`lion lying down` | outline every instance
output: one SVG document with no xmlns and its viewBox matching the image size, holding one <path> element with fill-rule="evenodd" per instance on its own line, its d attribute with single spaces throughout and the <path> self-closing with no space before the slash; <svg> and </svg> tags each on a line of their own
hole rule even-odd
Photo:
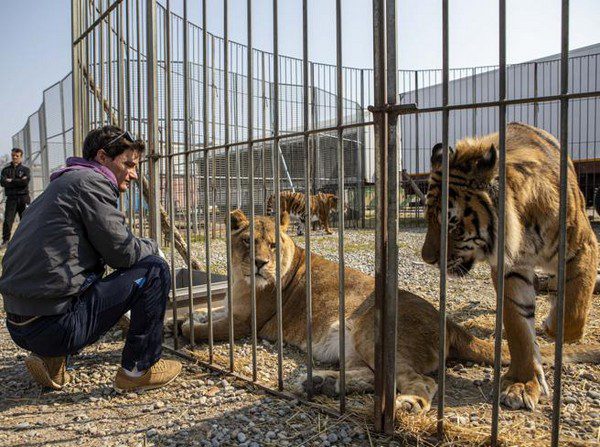
<svg viewBox="0 0 600 447">
<path fill-rule="evenodd" d="M 397 407 L 414 412 L 428 411 L 437 388 L 435 381 L 426 375 L 435 371 L 438 366 L 438 311 L 423 298 L 400 289 L 398 299 L 397 390 Z M 346 392 L 372 391 L 374 378 L 374 278 L 351 268 L 345 270 L 346 309 Z M 338 265 L 312 253 L 313 345 L 314 358 L 320 362 L 339 363 L 338 286 Z M 284 212 L 281 224 L 281 258 L 283 309 L 283 333 L 284 341 L 301 349 L 306 350 L 305 251 L 295 245 L 285 231 L 290 217 Z M 275 223 L 270 217 L 255 217 L 255 245 L 257 322 L 258 336 L 271 341 L 277 340 L 275 276 Z M 249 221 L 241 210 L 231 212 L 232 244 L 233 318 L 236 338 L 248 336 L 251 329 L 250 258 Z M 493 343 L 476 338 L 451 320 L 447 320 L 447 355 L 452 358 L 493 365 Z M 313 375 L 314 392 L 334 396 L 338 394 L 339 372 L 332 370 L 314 370 Z M 600 362 L 600 351 L 574 347 L 569 350 L 565 346 L 565 360 Z M 213 335 L 215 341 L 228 340 L 229 335 L 227 314 L 213 314 Z M 195 341 L 208 339 L 208 323 L 194 323 Z M 183 335 L 189 338 L 190 326 L 187 320 L 182 327 Z M 503 350 L 503 361 L 508 360 L 508 349 Z M 306 381 L 301 379 L 298 388 L 306 388 Z"/>
</svg>

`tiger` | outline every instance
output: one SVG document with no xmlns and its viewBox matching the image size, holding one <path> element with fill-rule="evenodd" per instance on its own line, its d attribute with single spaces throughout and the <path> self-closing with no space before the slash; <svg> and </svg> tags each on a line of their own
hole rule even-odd
<svg viewBox="0 0 600 447">
<path fill-rule="evenodd" d="M 311 225 L 314 231 L 317 223 L 323 227 L 326 234 L 332 234 L 329 224 L 329 218 L 330 212 L 336 210 L 338 203 L 337 195 L 319 192 L 317 195 L 311 195 L 311 201 L 310 205 L 311 215 Z M 305 194 L 288 190 L 280 192 L 280 208 L 281 212 L 286 212 L 301 222 L 297 225 L 297 235 L 303 235 L 302 230 L 304 226 L 306 218 L 306 203 Z M 267 201 L 267 214 L 273 215 L 275 211 L 275 194 L 272 194 Z"/>
<path fill-rule="evenodd" d="M 509 369 L 502 377 L 501 402 L 509 408 L 534 410 L 542 392 L 547 395 L 549 391 L 542 366 L 539 347 L 536 340 L 535 319 L 536 298 L 534 267 L 550 274 L 557 274 L 559 239 L 560 147 L 555 137 L 543 130 L 526 124 L 511 122 L 506 129 L 506 164 L 505 287 L 503 320 L 511 358 Z M 468 274 L 475 262 L 484 261 L 490 265 L 493 283 L 497 290 L 497 258 L 499 183 L 498 153 L 499 135 L 495 133 L 477 138 L 466 138 L 457 142 L 455 150 L 449 147 L 448 242 L 447 265 L 449 275 L 462 276 Z M 583 336 L 595 282 L 598 253 L 597 240 L 586 215 L 585 200 L 579 188 L 573 163 L 569 158 L 567 186 L 568 200 L 565 310 L 564 315 L 564 342 L 579 341 Z M 421 254 L 424 261 L 433 265 L 439 264 L 441 224 L 442 143 L 438 143 L 432 149 L 426 208 L 427 231 Z M 556 297 L 552 297 L 552 307 L 543 324 L 544 331 L 552 338 L 556 338 L 557 324 Z"/>
</svg>

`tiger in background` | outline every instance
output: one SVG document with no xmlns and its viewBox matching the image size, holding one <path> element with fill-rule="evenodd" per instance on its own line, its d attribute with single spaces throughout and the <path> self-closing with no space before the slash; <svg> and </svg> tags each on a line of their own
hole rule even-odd
<svg viewBox="0 0 600 447">
<path fill-rule="evenodd" d="M 550 274 L 557 274 L 559 239 L 560 148 L 557 140 L 546 131 L 520 123 L 510 123 L 506 130 L 506 175 L 505 292 L 503 321 L 511 359 L 510 367 L 501 380 L 501 403 L 513 409 L 526 408 L 533 411 L 541 393 L 548 394 L 548 387 L 542 367 L 539 347 L 535 339 L 535 313 L 536 299 L 534 267 Z M 448 273 L 458 276 L 466 275 L 476 261 L 486 261 L 491 267 L 491 275 L 496 289 L 498 222 L 499 218 L 498 137 L 496 133 L 478 138 L 468 138 L 457 142 L 456 149 L 449 148 L 448 253 Z M 567 248 L 565 286 L 564 341 L 573 342 L 582 339 L 596 279 L 598 249 L 596 237 L 586 215 L 585 200 L 579 188 L 573 164 L 569 158 L 568 166 Z M 436 144 L 432 151 L 426 216 L 428 228 L 422 251 L 423 260 L 431 264 L 439 264 L 440 251 L 442 144 Z M 555 300 L 543 325 L 546 333 L 554 339 L 557 329 L 557 308 Z"/>
<path fill-rule="evenodd" d="M 337 209 L 338 199 L 336 195 L 328 193 L 319 192 L 317 195 L 310 195 L 310 220 L 313 231 L 316 230 L 316 225 L 320 224 L 323 228 L 326 234 L 332 234 L 329 224 L 329 218 L 330 212 Z M 304 193 L 296 192 L 287 190 L 280 192 L 280 209 L 282 213 L 285 211 L 289 213 L 292 218 L 295 218 L 301 222 L 297 226 L 297 234 L 302 236 L 306 218 L 306 202 Z M 272 194 L 267 201 L 267 214 L 272 216 L 275 212 L 275 194 Z"/>
</svg>

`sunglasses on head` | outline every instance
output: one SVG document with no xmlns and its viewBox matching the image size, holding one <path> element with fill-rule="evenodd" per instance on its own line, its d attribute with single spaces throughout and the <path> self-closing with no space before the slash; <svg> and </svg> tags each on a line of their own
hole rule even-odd
<svg viewBox="0 0 600 447">
<path fill-rule="evenodd" d="M 110 146 L 122 138 L 125 138 L 128 142 L 132 143 L 135 141 L 131 134 L 126 130 L 120 134 L 116 137 L 108 142 L 105 146 L 105 147 L 109 147 Z"/>
</svg>

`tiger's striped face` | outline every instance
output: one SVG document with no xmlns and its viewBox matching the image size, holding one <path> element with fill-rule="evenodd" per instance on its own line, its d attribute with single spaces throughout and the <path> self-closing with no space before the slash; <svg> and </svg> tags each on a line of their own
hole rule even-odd
<svg viewBox="0 0 600 447">
<path fill-rule="evenodd" d="M 494 252 L 496 228 L 496 215 L 492 187 L 481 181 L 483 169 L 492 169 L 495 164 L 495 150 L 492 146 L 493 155 L 484 154 L 484 158 L 470 160 L 460 160 L 460 156 L 451 151 L 450 156 L 448 207 L 448 271 L 450 275 L 465 276 L 476 262 L 488 259 Z M 439 265 L 441 238 L 442 213 L 442 186 L 441 147 L 435 146 L 432 158 L 432 169 L 429 180 L 429 187 L 427 195 L 426 216 L 428 227 L 426 238 L 422 248 L 422 259 L 432 265 Z M 488 155 L 494 159 L 485 159 Z"/>
</svg>

